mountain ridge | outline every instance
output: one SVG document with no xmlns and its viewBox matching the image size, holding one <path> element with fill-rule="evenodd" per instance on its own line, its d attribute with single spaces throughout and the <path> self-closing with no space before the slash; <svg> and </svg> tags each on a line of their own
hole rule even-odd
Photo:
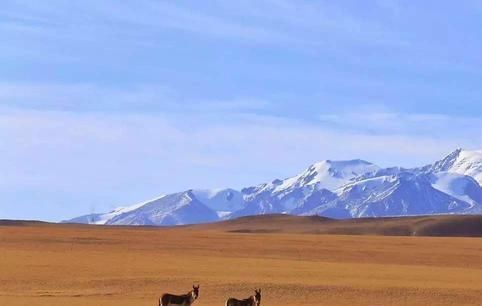
<svg viewBox="0 0 482 306">
<path fill-rule="evenodd" d="M 312 164 L 297 175 L 237 190 L 231 188 L 212 190 L 191 189 L 186 191 L 167 195 L 129 207 L 117 209 L 107 214 L 95 214 L 77 217 L 67 222 L 115 225 L 178 225 L 218 221 L 253 215 L 276 214 L 317 215 L 340 219 L 371 217 L 407 216 L 450 214 L 476 214 L 482 212 L 482 151 L 469 151 L 458 149 L 443 158 L 423 167 L 409 169 L 400 167 L 382 168 L 370 162 L 358 159 L 343 161 L 326 160 Z"/>
</svg>

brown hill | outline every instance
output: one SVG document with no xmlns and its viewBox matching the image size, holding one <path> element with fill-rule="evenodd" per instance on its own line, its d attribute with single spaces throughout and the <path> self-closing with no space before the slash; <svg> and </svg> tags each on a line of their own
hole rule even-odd
<svg viewBox="0 0 482 306">
<path fill-rule="evenodd" d="M 316 216 L 267 215 L 255 216 L 244 217 L 232 220 L 209 224 L 197 225 L 189 226 L 190 228 L 243 233 L 290 233 L 323 234 L 364 235 L 407 236 L 435 236 L 458 237 L 482 237 L 482 215 L 476 215 L 431 216 L 413 217 L 373 218 L 368 218 L 341 220 L 337 220 Z"/>
</svg>

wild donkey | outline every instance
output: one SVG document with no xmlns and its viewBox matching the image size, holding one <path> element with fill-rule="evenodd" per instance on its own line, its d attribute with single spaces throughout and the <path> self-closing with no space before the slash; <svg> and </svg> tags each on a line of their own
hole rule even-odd
<svg viewBox="0 0 482 306">
<path fill-rule="evenodd" d="M 193 304 L 195 300 L 199 297 L 199 287 L 201 286 L 197 285 L 199 286 L 193 286 L 193 290 L 192 290 L 186 294 L 182 295 L 164 294 L 162 296 L 159 300 L 159 306 L 178 306 L 176 305 L 185 306 L 189 306 Z"/>
<path fill-rule="evenodd" d="M 234 298 L 229 298 L 226 302 L 225 306 L 260 306 L 261 300 L 261 289 L 255 289 L 255 295 L 251 296 L 248 298 L 243 300 L 239 300 Z"/>
</svg>

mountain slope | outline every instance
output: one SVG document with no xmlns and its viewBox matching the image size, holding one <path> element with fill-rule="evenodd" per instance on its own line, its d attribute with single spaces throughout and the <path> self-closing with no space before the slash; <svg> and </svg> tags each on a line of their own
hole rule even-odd
<svg viewBox="0 0 482 306">
<path fill-rule="evenodd" d="M 423 176 L 414 175 L 410 173 L 406 173 L 391 178 L 389 185 L 370 193 L 363 192 L 358 201 L 356 195 L 351 194 L 349 199 L 346 199 L 346 190 L 340 197 L 344 205 L 348 206 L 352 217 L 369 217 L 436 214 L 461 213 L 466 209 L 470 208 L 470 205 L 438 190 L 434 188 L 428 180 Z M 357 184 L 363 185 L 364 181 Z M 349 192 L 354 191 L 349 187 Z"/>
<path fill-rule="evenodd" d="M 116 216 L 108 221 L 106 224 L 111 225 L 176 225 L 201 223 L 217 221 L 219 216 L 212 210 L 197 199 L 192 191 L 184 192 L 168 195 L 148 203 L 136 209 Z"/>
<path fill-rule="evenodd" d="M 482 189 L 476 180 L 472 177 L 455 173 L 445 172 L 439 172 L 432 176 L 433 187 L 462 201 L 465 201 L 473 206 L 479 204 L 477 203 L 482 203 Z"/>
<path fill-rule="evenodd" d="M 434 173 L 445 172 L 459 174 L 469 176 L 473 178 L 477 181 L 479 185 L 482 185 L 482 151 L 472 151 L 457 149 L 442 160 L 438 161 L 432 165 L 427 166 L 423 168 L 424 171 Z"/>
<path fill-rule="evenodd" d="M 208 207 L 217 213 L 220 218 L 228 217 L 232 212 L 242 209 L 245 205 L 243 194 L 239 191 L 233 189 L 227 188 L 229 189 L 215 189 L 211 190 L 207 189 L 201 190 L 191 190 L 196 197 L 196 198 Z"/>
<path fill-rule="evenodd" d="M 330 191 L 334 190 L 353 180 L 358 176 L 376 172 L 381 168 L 364 160 L 336 161 L 326 160 L 312 165 L 296 176 L 282 180 L 278 180 L 253 187 L 246 188 L 242 190 L 246 204 L 245 208 L 232 214 L 232 217 L 237 217 L 257 214 L 280 213 L 290 213 L 293 211 L 301 211 L 300 206 L 306 205 L 306 201 L 310 201 L 313 205 L 314 198 L 311 196 L 318 191 L 324 189 Z"/>
<path fill-rule="evenodd" d="M 129 212 L 138 208 L 144 205 L 150 201 L 126 207 L 120 207 L 115 209 L 110 212 L 106 213 L 92 214 L 82 216 L 74 218 L 63 222 L 76 223 L 91 224 L 104 225 L 110 220 L 114 218 L 119 215 Z"/>
</svg>

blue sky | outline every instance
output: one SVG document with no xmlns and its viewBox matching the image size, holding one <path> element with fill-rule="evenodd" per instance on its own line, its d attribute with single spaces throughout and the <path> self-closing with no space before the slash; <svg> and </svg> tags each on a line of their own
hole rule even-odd
<svg viewBox="0 0 482 306">
<path fill-rule="evenodd" d="M 362 158 L 384 166 L 418 166 L 438 159 L 458 147 L 482 149 L 482 69 L 482 1 L 316 1 L 284 0 L 220 1 L 47 1 L 6 1 L 0 6 L 0 218 L 59 220 L 89 212 L 102 212 L 118 206 L 132 204 L 166 193 L 192 188 L 241 187 L 295 174 L 313 162 L 324 159 Z"/>
</svg>

